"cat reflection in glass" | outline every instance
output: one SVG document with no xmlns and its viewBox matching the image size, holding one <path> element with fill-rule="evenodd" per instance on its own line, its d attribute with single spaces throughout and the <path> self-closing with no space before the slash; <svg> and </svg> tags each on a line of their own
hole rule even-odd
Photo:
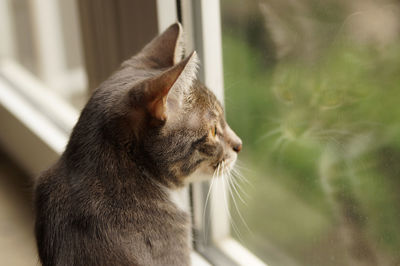
<svg viewBox="0 0 400 266">
<path fill-rule="evenodd" d="M 190 265 L 189 235 L 190 231 L 189 214 L 178 207 L 171 197 L 171 193 L 185 186 L 194 176 L 227 173 L 232 169 L 242 145 L 240 140 L 225 121 L 222 107 L 212 92 L 196 79 L 198 63 L 196 52 L 183 59 L 182 26 L 178 22 L 150 42 L 136 55 L 124 62 L 114 74 L 97 88 L 83 110 L 74 128 L 65 151 L 59 160 L 39 177 L 35 189 L 36 226 L 35 231 L 40 260 L 44 266 L 57 265 L 62 266 L 80 265 L 84 266 L 137 265 L 151 266 Z"/>
</svg>

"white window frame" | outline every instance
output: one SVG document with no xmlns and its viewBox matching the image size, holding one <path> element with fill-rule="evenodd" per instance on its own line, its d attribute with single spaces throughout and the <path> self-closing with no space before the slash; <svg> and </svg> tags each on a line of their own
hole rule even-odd
<svg viewBox="0 0 400 266">
<path fill-rule="evenodd" d="M 24 170 L 34 177 L 54 162 L 64 150 L 71 131 L 79 116 L 79 111 L 58 94 L 53 92 L 49 87 L 59 89 L 56 84 L 62 84 L 64 78 L 72 75 L 77 76 L 77 87 L 82 87 L 85 82 L 83 69 L 78 69 L 72 73 L 66 69 L 64 47 L 59 38 L 48 38 L 49 32 L 62 37 L 61 20 L 54 15 L 60 12 L 58 3 L 50 4 L 42 0 L 33 1 L 33 22 L 38 34 L 37 42 L 41 80 L 22 67 L 15 59 L 14 42 L 15 38 L 11 29 L 12 23 L 11 13 L 8 12 L 12 0 L 1 0 L 0 5 L 0 26 L 4 34 L 0 46 L 0 121 L 5 121 L 7 128 L 0 129 L 0 142 L 3 148 L 20 163 Z M 201 61 L 200 79 L 214 92 L 219 100 L 223 103 L 223 76 L 220 13 L 219 0 L 157 0 L 158 27 L 160 32 L 178 19 L 177 4 L 180 4 L 181 15 L 185 33 L 187 52 L 196 49 Z M 223 195 L 228 194 L 214 189 L 212 195 L 210 219 L 211 227 L 210 241 L 199 240 L 200 244 L 192 254 L 192 265 L 200 266 L 211 265 L 207 260 L 216 265 L 266 265 L 230 236 L 229 215 L 220 204 L 224 202 Z M 208 183 L 194 185 L 181 193 L 182 199 L 190 211 L 190 195 L 192 199 L 193 223 L 195 230 L 203 230 L 203 209 L 209 185 Z M 43 19 L 50 14 L 52 23 Z"/>
</svg>

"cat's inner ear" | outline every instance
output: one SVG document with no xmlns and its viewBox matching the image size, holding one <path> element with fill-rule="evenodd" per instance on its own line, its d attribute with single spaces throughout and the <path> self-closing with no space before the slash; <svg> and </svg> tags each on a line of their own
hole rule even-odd
<svg viewBox="0 0 400 266">
<path fill-rule="evenodd" d="M 145 92 L 146 107 L 151 116 L 157 120 L 164 121 L 167 119 L 167 108 L 177 107 L 178 108 L 182 106 L 185 96 L 190 94 L 191 87 L 194 79 L 195 79 L 198 65 L 198 59 L 195 51 L 191 55 L 174 66 L 164 71 L 155 77 L 145 81 Z"/>
<path fill-rule="evenodd" d="M 177 22 L 173 24 L 169 27 L 161 34 L 155 38 L 148 44 L 147 44 L 139 54 L 156 66 L 152 65 L 153 68 L 164 68 L 172 66 L 180 62 L 183 56 L 184 49 L 183 42 L 183 32 L 181 24 Z"/>
</svg>

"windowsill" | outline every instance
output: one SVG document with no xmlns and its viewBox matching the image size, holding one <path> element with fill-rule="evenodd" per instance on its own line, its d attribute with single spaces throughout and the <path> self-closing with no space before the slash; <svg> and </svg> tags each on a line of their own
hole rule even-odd
<svg viewBox="0 0 400 266">
<path fill-rule="evenodd" d="M 239 265 L 243 266 L 247 265 L 256 266 L 268 266 L 258 258 L 252 253 L 235 240 L 235 239 L 229 237 L 222 240 L 217 243 L 217 247 L 228 257 Z"/>
<path fill-rule="evenodd" d="M 2 145 L 11 156 L 20 163 L 24 170 L 32 176 L 36 176 L 41 171 L 55 161 L 62 152 L 66 144 L 67 133 L 56 126 L 44 115 L 37 110 L 27 99 L 18 93 L 11 84 L 1 77 L 4 73 L 0 72 L 0 120 L 7 122 L 7 127 L 0 131 L 0 141 Z M 42 100 L 46 103 L 46 98 Z"/>
<path fill-rule="evenodd" d="M 209 262 L 204 259 L 201 255 L 194 251 L 192 251 L 191 254 L 191 262 L 192 266 L 212 266 Z"/>
</svg>

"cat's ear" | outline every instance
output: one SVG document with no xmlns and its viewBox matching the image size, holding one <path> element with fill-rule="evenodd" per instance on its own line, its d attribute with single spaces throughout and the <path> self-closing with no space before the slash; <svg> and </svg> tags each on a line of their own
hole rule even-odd
<svg viewBox="0 0 400 266">
<path fill-rule="evenodd" d="M 156 68 L 163 68 L 172 66 L 180 62 L 183 56 L 183 32 L 181 24 L 177 22 L 173 24 L 169 27 L 161 34 L 155 38 L 148 44 L 146 45 L 140 53 L 140 55 L 144 57 L 153 63 L 156 63 Z"/>
<path fill-rule="evenodd" d="M 163 72 L 150 80 L 145 81 L 145 91 L 144 91 L 146 103 L 146 107 L 151 116 L 157 120 L 164 121 L 167 119 L 167 109 L 181 105 L 185 96 L 186 95 L 190 94 L 192 84 L 196 76 L 198 64 L 198 58 L 196 52 L 194 52 L 179 63 Z"/>
</svg>

